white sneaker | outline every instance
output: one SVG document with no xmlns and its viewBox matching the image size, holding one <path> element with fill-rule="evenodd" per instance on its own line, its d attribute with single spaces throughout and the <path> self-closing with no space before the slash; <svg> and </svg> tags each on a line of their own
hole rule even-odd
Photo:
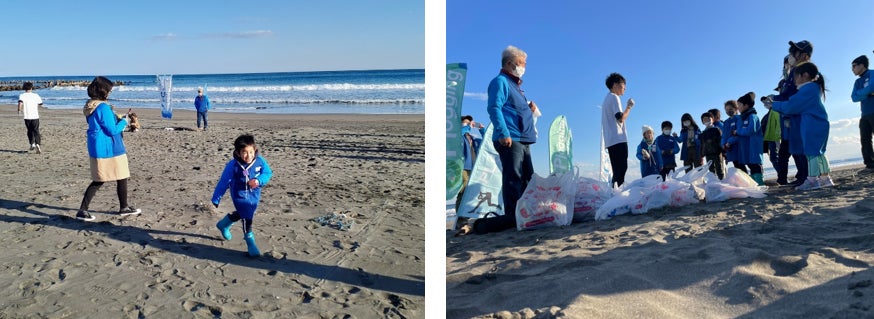
<svg viewBox="0 0 874 319">
<path fill-rule="evenodd" d="M 795 188 L 795 190 L 811 190 L 818 189 L 822 187 L 819 182 L 819 179 L 816 177 L 808 177 L 803 184 Z"/>
<path fill-rule="evenodd" d="M 831 176 L 821 176 L 818 178 L 818 182 L 821 188 L 822 187 L 832 187 L 835 185 L 833 181 L 830 177 Z"/>
<path fill-rule="evenodd" d="M 36 149 L 36 153 L 38 154 L 41 154 L 41 148 L 39 144 L 37 144 L 35 145 Z"/>
<path fill-rule="evenodd" d="M 37 144 L 31 144 L 30 148 L 28 149 L 31 151 L 33 151 L 35 149 L 36 145 Z"/>
</svg>

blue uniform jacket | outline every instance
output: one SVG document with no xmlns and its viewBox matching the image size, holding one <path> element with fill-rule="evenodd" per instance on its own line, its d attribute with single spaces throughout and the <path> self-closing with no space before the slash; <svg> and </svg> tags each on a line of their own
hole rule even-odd
<svg viewBox="0 0 874 319">
<path fill-rule="evenodd" d="M 738 141 L 737 137 L 732 135 L 733 131 L 737 130 L 737 122 L 739 118 L 739 115 L 735 115 L 729 117 L 724 123 L 725 130 L 723 131 L 722 138 L 722 142 L 723 146 L 727 144 L 729 145 L 729 149 L 725 153 L 725 160 L 734 162 L 738 160 L 738 152 L 739 152 L 737 143 Z"/>
<path fill-rule="evenodd" d="M 861 102 L 861 112 L 863 116 L 874 114 L 874 97 L 871 96 L 872 92 L 872 86 L 869 85 L 871 71 L 868 70 L 860 76 L 855 82 L 851 97 L 853 102 Z"/>
<path fill-rule="evenodd" d="M 272 171 L 266 160 L 258 154 L 254 161 L 247 165 L 238 160 L 236 157 L 227 163 L 217 184 L 212 199 L 212 203 L 218 206 L 226 190 L 230 189 L 230 197 L 236 210 L 242 218 L 252 219 L 261 197 L 261 190 L 268 182 L 272 176 Z M 247 182 L 251 179 L 257 179 L 260 185 L 253 189 L 249 188 Z"/>
<path fill-rule="evenodd" d="M 636 156 L 640 162 L 641 177 L 659 174 L 663 166 L 662 158 L 659 154 L 661 153 L 657 143 L 653 142 L 652 146 L 647 144 L 643 139 L 637 148 Z M 641 151 L 645 149 L 651 154 L 650 159 L 644 159 Z"/>
<path fill-rule="evenodd" d="M 122 138 L 122 134 L 128 123 L 126 119 L 119 120 L 108 103 L 100 103 L 86 119 L 88 124 L 87 135 L 87 146 L 90 157 L 99 159 L 110 158 L 126 154 L 125 146 Z"/>
<path fill-rule="evenodd" d="M 206 95 L 201 96 L 203 97 L 199 96 L 195 97 L 195 101 L 194 102 L 197 112 L 204 112 L 208 111 L 211 107 L 210 101 Z"/>
<path fill-rule="evenodd" d="M 820 88 L 816 83 L 809 82 L 800 87 L 798 92 L 787 101 L 783 102 L 774 102 L 771 108 L 778 112 L 792 114 L 799 116 L 801 120 L 799 130 L 802 132 L 799 144 L 803 150 L 802 154 L 810 156 L 825 155 L 829 132 L 829 123 L 828 116 L 823 103 Z"/>
<path fill-rule="evenodd" d="M 688 135 L 688 130 L 684 128 L 681 132 L 679 138 L 679 143 L 683 144 L 681 152 L 681 160 L 686 161 L 687 159 L 687 151 L 688 147 L 687 143 Z M 693 137 L 696 149 L 697 155 L 698 153 L 699 158 L 703 158 L 701 151 L 701 145 L 699 137 L 700 133 L 700 130 L 696 129 L 694 133 L 694 137 Z"/>
<path fill-rule="evenodd" d="M 506 74 L 501 73 L 490 82 L 488 89 L 488 93 L 487 110 L 491 121 L 494 126 L 493 136 L 493 140 L 496 141 L 509 137 L 515 142 L 519 142 L 529 144 L 536 142 L 536 134 L 534 128 L 534 119 L 533 114 L 521 89 L 513 79 L 509 78 Z"/>
<path fill-rule="evenodd" d="M 761 128 L 761 123 L 755 108 L 751 108 L 739 115 L 737 122 L 737 140 L 738 150 L 736 162 L 743 164 L 762 164 L 763 160 L 763 141 L 764 137 Z"/>
<path fill-rule="evenodd" d="M 786 141 L 790 141 L 789 145 L 789 150 L 790 154 L 803 154 L 803 148 L 800 142 L 791 143 L 791 141 L 801 141 L 801 135 L 800 126 L 801 118 L 797 115 L 788 115 L 781 113 L 781 140 Z M 790 71 L 787 77 L 787 80 L 783 82 L 779 95 L 774 96 L 773 101 L 786 101 L 799 91 L 794 81 L 795 67 L 793 67 Z"/>
<path fill-rule="evenodd" d="M 669 135 L 662 134 L 655 138 L 655 143 L 661 151 L 669 151 L 668 154 L 661 154 L 662 167 L 669 167 L 673 168 L 677 167 L 676 160 L 676 155 L 680 150 L 679 144 L 676 137 Z"/>
</svg>

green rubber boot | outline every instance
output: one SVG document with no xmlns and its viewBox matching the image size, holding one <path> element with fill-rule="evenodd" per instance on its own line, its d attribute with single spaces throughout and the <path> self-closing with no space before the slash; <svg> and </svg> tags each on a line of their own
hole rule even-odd
<svg viewBox="0 0 874 319">
<path fill-rule="evenodd" d="M 763 174 L 759 173 L 756 173 L 751 175 L 752 179 L 760 186 L 764 186 L 765 184 L 763 178 Z"/>
<path fill-rule="evenodd" d="M 248 248 L 248 252 L 249 256 L 253 257 L 257 257 L 261 255 L 261 253 L 256 244 L 253 232 L 249 232 L 244 235 L 244 238 Z"/>
<path fill-rule="evenodd" d="M 235 223 L 234 222 L 230 220 L 230 215 L 227 215 L 215 225 L 221 231 L 222 235 L 225 240 L 230 240 L 232 239 L 232 235 L 230 231 L 231 226 Z"/>
</svg>

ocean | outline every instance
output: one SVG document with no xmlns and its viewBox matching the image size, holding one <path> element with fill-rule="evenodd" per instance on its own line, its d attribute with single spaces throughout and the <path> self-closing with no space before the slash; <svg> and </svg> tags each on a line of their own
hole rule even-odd
<svg viewBox="0 0 874 319">
<path fill-rule="evenodd" d="M 425 89 L 423 68 L 402 70 L 376 70 L 223 74 L 185 74 L 173 75 L 171 98 L 172 109 L 193 110 L 198 87 L 203 87 L 212 104 L 211 111 L 220 112 L 255 113 L 295 113 L 396 114 L 424 114 L 424 101 Z M 127 85 L 114 87 L 109 102 L 119 109 L 134 108 L 160 108 L 160 95 L 155 75 L 106 75 L 111 81 L 123 81 Z M 85 87 L 55 87 L 35 90 L 42 98 L 46 107 L 52 109 L 66 109 L 81 108 L 88 99 Z M 95 76 L 40 76 L 36 77 L 0 77 L 0 81 L 90 81 Z M 16 104 L 20 91 L 0 91 L 0 104 Z"/>
</svg>

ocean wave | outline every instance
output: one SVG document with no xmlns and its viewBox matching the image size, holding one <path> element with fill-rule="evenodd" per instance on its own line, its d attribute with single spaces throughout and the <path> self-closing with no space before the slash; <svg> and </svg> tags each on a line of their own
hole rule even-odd
<svg viewBox="0 0 874 319">
<path fill-rule="evenodd" d="M 343 91 L 366 90 L 425 90 L 425 85 L 421 83 L 408 84 L 400 83 L 369 84 L 334 83 L 334 84 L 283 85 L 249 86 L 219 86 L 215 87 L 207 86 L 207 93 L 212 92 L 271 92 L 294 91 Z M 113 89 L 117 91 L 131 92 L 158 91 L 157 85 L 153 86 L 118 86 Z M 180 87 L 172 87 L 170 92 L 196 92 L 199 87 L 187 86 Z M 86 91 L 87 87 L 70 87 L 54 87 L 48 90 L 57 91 Z"/>
</svg>

